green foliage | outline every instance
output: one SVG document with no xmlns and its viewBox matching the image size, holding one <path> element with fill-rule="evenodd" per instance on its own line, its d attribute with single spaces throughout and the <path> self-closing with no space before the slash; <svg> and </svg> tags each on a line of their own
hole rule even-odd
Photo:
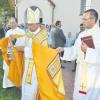
<svg viewBox="0 0 100 100">
<path fill-rule="evenodd" d="M 11 0 L 0 0 L 0 23 L 2 23 L 6 24 L 9 18 L 9 17 L 14 16 L 14 7 L 12 7 L 12 3 Z"/>
<path fill-rule="evenodd" d="M 3 77 L 3 69 L 2 64 L 3 66 L 2 61 L 3 63 L 2 59 L 2 55 L 0 50 L 0 100 L 20 100 L 21 99 L 21 95 L 17 88 L 13 87 L 14 88 L 10 88 L 5 92 L 4 92 L 2 87 Z"/>
<path fill-rule="evenodd" d="M 8 0 L 0 0 L 0 7 L 8 6 Z"/>
</svg>

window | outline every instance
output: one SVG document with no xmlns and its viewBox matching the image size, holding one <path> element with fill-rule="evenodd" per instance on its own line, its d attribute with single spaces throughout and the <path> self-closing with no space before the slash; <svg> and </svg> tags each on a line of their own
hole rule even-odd
<svg viewBox="0 0 100 100">
<path fill-rule="evenodd" d="M 81 4 L 80 9 L 80 15 L 82 15 L 84 11 L 90 9 L 91 7 L 91 1 L 93 0 L 81 0 L 80 4 L 81 2 L 80 6 Z"/>
<path fill-rule="evenodd" d="M 91 1 L 93 0 L 86 0 L 86 10 L 90 9 L 91 7 Z"/>
<path fill-rule="evenodd" d="M 81 0 L 80 4 L 81 2 L 80 7 L 80 15 L 82 15 L 85 10 L 86 2 L 86 0 Z"/>
</svg>

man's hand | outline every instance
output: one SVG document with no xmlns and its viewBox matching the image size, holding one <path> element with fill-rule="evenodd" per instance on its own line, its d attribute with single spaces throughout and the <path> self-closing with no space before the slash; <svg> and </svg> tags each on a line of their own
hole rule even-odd
<svg viewBox="0 0 100 100">
<path fill-rule="evenodd" d="M 14 41 L 15 40 L 15 36 L 14 35 L 10 35 L 9 38 L 10 41 Z"/>
<path fill-rule="evenodd" d="M 82 41 L 81 45 L 81 49 L 85 54 L 87 50 L 87 48 L 88 46 Z"/>
<path fill-rule="evenodd" d="M 59 47 L 55 49 L 57 50 L 56 51 L 60 53 L 64 51 L 64 48 L 60 47 Z"/>
<path fill-rule="evenodd" d="M 20 52 L 24 52 L 24 46 L 16 46 L 17 50 Z"/>
</svg>

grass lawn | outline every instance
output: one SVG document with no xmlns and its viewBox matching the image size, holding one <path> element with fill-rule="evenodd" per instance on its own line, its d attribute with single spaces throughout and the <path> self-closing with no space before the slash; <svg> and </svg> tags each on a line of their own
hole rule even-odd
<svg viewBox="0 0 100 100">
<path fill-rule="evenodd" d="M 5 92 L 4 92 L 2 87 L 3 77 L 3 73 L 2 60 L 2 55 L 0 50 L 0 100 L 20 100 L 20 95 L 21 97 L 20 93 L 19 93 L 17 88 L 13 87 L 14 88 L 10 88 Z"/>
</svg>

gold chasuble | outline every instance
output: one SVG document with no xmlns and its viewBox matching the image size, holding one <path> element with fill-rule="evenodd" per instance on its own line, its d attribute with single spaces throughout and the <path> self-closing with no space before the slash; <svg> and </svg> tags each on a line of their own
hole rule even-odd
<svg viewBox="0 0 100 100">
<path fill-rule="evenodd" d="M 28 39 L 29 38 L 32 38 L 33 42 L 32 43 L 32 55 L 33 53 L 32 57 L 34 58 L 31 59 L 30 60 L 29 67 L 28 65 L 28 70 L 26 76 L 26 82 L 30 84 L 31 84 L 32 76 L 32 71 L 34 66 L 36 70 L 37 79 L 39 84 L 38 87 L 38 91 L 36 100 L 65 100 L 65 94 L 63 82 L 62 77 L 61 67 L 59 58 L 59 54 L 54 50 L 47 47 L 48 43 L 47 42 L 47 34 L 45 30 L 43 28 L 39 33 L 35 35 L 32 33 L 27 34 Z M 33 59 L 33 61 L 31 60 Z"/>
<path fill-rule="evenodd" d="M 30 33 L 26 34 L 26 36 L 29 40 L 32 39 L 32 42 L 38 43 L 45 46 L 48 46 L 48 39 L 46 30 L 42 27 L 41 28 L 40 32 L 35 35 L 36 34 Z M 31 83 L 32 78 L 33 66 L 35 67 L 34 60 L 33 61 L 33 57 L 32 54 L 29 62 L 28 69 L 26 76 L 26 81 L 28 84 L 32 84 Z"/>
<path fill-rule="evenodd" d="M 7 53 L 8 45 L 8 38 L 4 38 L 0 40 L 0 47 L 2 52 L 3 58 L 9 67 L 8 77 L 17 87 L 21 87 L 22 83 L 22 79 L 24 67 L 23 68 L 24 64 L 23 53 L 18 51 L 17 51 L 16 47 L 12 48 L 14 49 L 13 58 L 12 60 L 9 60 Z"/>
<path fill-rule="evenodd" d="M 65 95 L 64 86 L 62 78 L 61 64 L 60 63 L 59 54 L 53 49 L 46 47 L 43 46 L 34 42 L 33 41 L 32 47 L 32 51 L 34 62 L 35 64 L 37 77 L 39 85 L 38 89 L 38 93 L 37 98 L 36 100 L 65 100 Z"/>
</svg>

